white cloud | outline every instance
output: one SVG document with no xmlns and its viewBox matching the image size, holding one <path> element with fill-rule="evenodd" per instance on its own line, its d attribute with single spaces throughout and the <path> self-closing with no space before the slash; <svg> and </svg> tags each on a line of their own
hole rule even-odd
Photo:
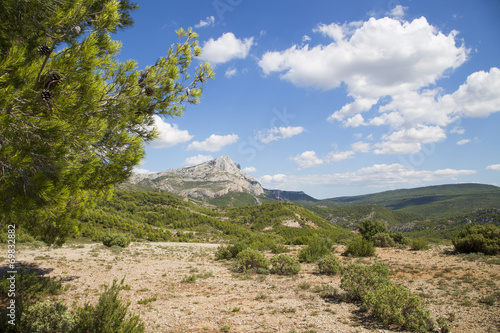
<svg viewBox="0 0 500 333">
<path fill-rule="evenodd" d="M 224 136 L 212 134 L 209 138 L 201 142 L 197 141 L 193 141 L 187 148 L 187 150 L 199 150 L 204 151 L 215 152 L 221 150 L 224 146 L 229 145 L 235 143 L 239 139 L 238 135 L 234 134 L 228 135 L 224 135 Z"/>
<path fill-rule="evenodd" d="M 389 13 L 391 17 L 393 17 L 397 19 L 401 19 L 404 17 L 405 13 L 405 10 L 409 7 L 404 7 L 401 5 L 396 5 L 396 7 Z"/>
<path fill-rule="evenodd" d="M 213 156 L 209 155 L 205 155 L 199 154 L 198 155 L 186 158 L 183 163 L 183 166 L 192 166 L 200 164 L 214 159 Z"/>
<path fill-rule="evenodd" d="M 150 143 L 151 148 L 168 148 L 178 144 L 189 141 L 194 137 L 186 130 L 180 130 L 176 124 L 171 124 L 163 121 L 163 119 L 156 115 L 154 117 L 155 126 L 159 134 L 156 140 Z"/>
<path fill-rule="evenodd" d="M 352 144 L 351 143 L 351 147 L 354 152 L 358 152 L 365 153 L 370 152 L 371 148 L 371 145 L 372 144 L 361 141 L 359 141 Z"/>
<path fill-rule="evenodd" d="M 257 171 L 257 169 L 255 167 L 251 166 L 247 167 L 245 167 L 242 171 L 245 173 L 253 173 Z"/>
<path fill-rule="evenodd" d="M 354 157 L 355 153 L 354 151 L 345 151 L 341 152 L 332 152 L 327 155 L 325 159 L 326 160 L 330 163 L 338 162 L 344 160 L 349 159 Z"/>
<path fill-rule="evenodd" d="M 500 171 L 500 164 L 496 164 L 494 165 L 490 165 L 486 167 L 486 170 L 496 171 Z"/>
<path fill-rule="evenodd" d="M 314 31 L 320 31 L 334 39 L 333 43 L 326 45 L 320 45 L 310 48 L 307 44 L 303 47 L 294 46 L 284 51 L 269 51 L 262 56 L 259 65 L 265 73 L 284 72 L 281 77 L 298 86 L 311 86 L 323 89 L 332 89 L 338 87 L 342 81 L 347 84 L 349 94 L 356 98 L 376 98 L 411 89 L 415 90 L 435 82 L 447 69 L 458 67 L 466 60 L 466 47 L 455 45 L 455 32 L 445 35 L 429 24 L 424 17 L 416 19 L 411 22 L 403 22 L 386 17 L 379 19 L 371 18 L 360 26 L 353 24 L 339 25 L 334 23 L 330 25 L 321 25 Z"/>
<path fill-rule="evenodd" d="M 389 135 L 384 135 L 383 139 L 394 142 L 415 143 L 428 143 L 440 141 L 446 138 L 445 131 L 441 128 L 437 126 L 431 126 L 419 125 L 415 127 L 394 132 Z"/>
<path fill-rule="evenodd" d="M 227 62 L 233 59 L 241 59 L 246 58 L 253 44 L 253 37 L 243 39 L 243 40 L 236 38 L 234 34 L 230 32 L 224 34 L 216 40 L 212 38 L 205 42 L 202 48 L 202 57 L 213 64 L 213 65 Z"/>
<path fill-rule="evenodd" d="M 213 26 L 215 22 L 215 17 L 213 16 L 209 16 L 211 17 L 208 17 L 204 20 L 200 20 L 200 22 L 194 26 L 196 27 L 194 28 L 199 28 L 209 26 Z"/>
<path fill-rule="evenodd" d="M 463 176 L 472 175 L 478 173 L 474 170 L 462 170 L 450 169 L 428 170 L 412 170 L 403 165 L 397 163 L 395 164 L 377 164 L 351 172 L 331 174 L 289 175 L 284 175 L 266 176 L 259 179 L 264 183 L 282 188 L 280 189 L 301 188 L 305 186 L 326 186 L 330 187 L 345 186 L 380 187 L 396 187 L 414 185 L 419 185 L 444 181 L 457 180 Z"/>
<path fill-rule="evenodd" d="M 290 138 L 291 137 L 300 134 L 306 130 L 300 126 L 295 127 L 289 126 L 287 127 L 276 127 L 269 129 L 257 132 L 255 136 L 256 139 L 265 144 L 282 139 Z"/>
<path fill-rule="evenodd" d="M 230 78 L 237 74 L 237 69 L 235 68 L 228 68 L 225 73 L 225 76 L 228 78 Z"/>
<path fill-rule="evenodd" d="M 282 174 L 278 174 L 274 175 L 265 175 L 259 178 L 259 182 L 263 185 L 269 187 L 273 187 L 278 186 L 286 181 L 287 177 L 286 175 Z"/>
<path fill-rule="evenodd" d="M 378 148 L 373 151 L 376 154 L 411 154 L 419 152 L 421 149 L 420 143 L 410 142 L 404 142 L 385 141 L 373 145 Z"/>
<path fill-rule="evenodd" d="M 461 127 L 457 127 L 459 126 L 455 127 L 450 131 L 450 133 L 459 134 L 461 135 L 465 133 L 465 129 Z"/>
<path fill-rule="evenodd" d="M 146 169 L 143 169 L 134 167 L 132 171 L 135 174 L 150 174 L 155 173 Z"/>
<path fill-rule="evenodd" d="M 351 127 L 356 128 L 362 125 L 365 125 L 364 119 L 362 115 L 360 114 L 356 114 L 356 115 L 344 121 L 344 127 Z"/>
<path fill-rule="evenodd" d="M 319 159 L 316 155 L 316 152 L 312 151 L 306 151 L 301 154 L 294 157 L 291 159 L 294 161 L 298 164 L 300 169 L 303 169 L 312 167 L 317 166 L 323 164 L 323 160 Z"/>
<path fill-rule="evenodd" d="M 311 41 L 311 37 L 307 35 L 304 35 L 302 38 L 302 42 L 306 42 Z"/>
<path fill-rule="evenodd" d="M 463 139 L 461 140 L 460 140 L 455 144 L 460 145 L 464 145 L 470 142 L 472 140 L 468 139 Z"/>
</svg>

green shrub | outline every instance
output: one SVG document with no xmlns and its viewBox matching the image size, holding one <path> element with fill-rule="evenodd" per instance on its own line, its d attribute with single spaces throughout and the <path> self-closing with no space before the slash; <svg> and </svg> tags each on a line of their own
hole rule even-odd
<svg viewBox="0 0 500 333">
<path fill-rule="evenodd" d="M 116 246 L 124 248 L 128 246 L 129 245 L 131 241 L 129 237 L 127 235 L 118 233 L 106 233 L 102 238 L 102 242 L 105 246 L 109 247 Z"/>
<path fill-rule="evenodd" d="M 366 239 L 368 240 L 372 240 L 372 237 L 377 234 L 382 233 L 388 233 L 388 231 L 385 225 L 378 221 L 366 220 L 364 220 L 359 227 L 360 234 Z"/>
<path fill-rule="evenodd" d="M 339 272 L 341 267 L 340 260 L 333 254 L 328 254 L 319 260 L 318 265 L 318 267 L 320 274 L 331 275 L 335 275 Z"/>
<path fill-rule="evenodd" d="M 441 316 L 436 319 L 437 323 L 440 328 L 440 332 L 443 333 L 447 333 L 451 332 L 447 320 L 443 317 Z"/>
<path fill-rule="evenodd" d="M 419 238 L 417 239 L 412 239 L 410 245 L 411 250 L 417 251 L 424 250 L 428 250 L 429 248 L 428 242 L 424 239 L 423 238 Z"/>
<path fill-rule="evenodd" d="M 321 237 L 312 239 L 307 246 L 300 251 L 298 257 L 300 262 L 314 262 L 320 258 L 326 255 L 331 253 L 332 249 L 333 243 L 330 239 Z"/>
<path fill-rule="evenodd" d="M 77 310 L 76 317 L 76 328 L 75 333 L 85 333 L 89 332 L 100 333 L 139 333 L 144 332 L 144 323 L 141 322 L 138 315 L 132 316 L 127 314 L 130 303 L 124 304 L 118 295 L 124 281 L 117 285 L 117 280 L 114 280 L 111 287 L 105 287 L 99 298 L 98 303 L 94 306 L 87 304 Z"/>
<path fill-rule="evenodd" d="M 21 315 L 21 327 L 24 332 L 51 333 L 62 333 L 71 332 L 75 326 L 75 320 L 73 314 L 68 311 L 66 305 L 60 301 L 52 303 L 48 300 L 36 303 L 28 307 Z"/>
<path fill-rule="evenodd" d="M 456 251 L 463 253 L 474 253 L 479 252 L 488 255 L 494 255 L 500 253 L 500 228 L 492 224 L 488 224 L 486 225 L 469 225 L 454 237 L 452 241 Z"/>
<path fill-rule="evenodd" d="M 15 280 L 16 286 L 16 309 L 15 325 L 12 325 L 7 322 L 11 319 L 6 315 L 9 311 L 5 306 L 0 313 L 0 332 L 19 332 L 18 328 L 21 327 L 20 320 L 25 309 L 38 302 L 45 297 L 51 295 L 58 295 L 62 293 L 61 283 L 51 278 L 40 276 L 35 270 L 30 271 L 25 268 L 20 268 Z M 10 301 L 8 297 L 11 280 L 6 279 L 11 276 L 9 274 L 0 277 L 0 303 L 5 304 Z"/>
<path fill-rule="evenodd" d="M 403 245 L 409 245 L 410 243 L 410 239 L 406 237 L 400 232 L 391 232 L 390 235 L 394 241 L 398 244 Z"/>
<path fill-rule="evenodd" d="M 371 311 L 374 316 L 386 324 L 394 324 L 402 327 L 410 331 L 417 332 L 426 332 L 433 328 L 433 322 L 430 316 L 429 310 L 418 296 L 413 294 L 407 289 L 392 282 L 386 280 L 383 284 L 378 284 L 376 288 L 367 290 L 363 297 L 363 306 L 366 310 Z"/>
<path fill-rule="evenodd" d="M 374 246 L 379 247 L 395 247 L 396 243 L 392 237 L 387 233 L 378 233 L 373 236 L 372 239 Z"/>
<path fill-rule="evenodd" d="M 347 298 L 348 298 L 354 301 L 360 301 L 367 291 L 374 290 L 379 286 L 388 282 L 389 269 L 386 265 L 379 263 L 375 263 L 374 265 L 368 266 L 357 264 L 352 264 L 342 269 L 341 276 L 341 281 L 340 288 L 347 292 Z"/>
<path fill-rule="evenodd" d="M 281 275 L 295 275 L 299 273 L 301 269 L 301 265 L 296 259 L 285 254 L 279 254 L 271 258 L 270 262 L 272 266 L 271 273 Z"/>
<path fill-rule="evenodd" d="M 375 255 L 375 248 L 372 241 L 359 237 L 357 237 L 348 243 L 346 250 L 344 253 L 344 255 L 356 257 L 367 257 Z"/>
<path fill-rule="evenodd" d="M 247 248 L 239 253 L 236 257 L 235 269 L 238 271 L 243 272 L 250 269 L 258 270 L 261 269 L 267 269 L 270 263 L 262 252 L 249 248 Z"/>
<path fill-rule="evenodd" d="M 286 245 L 275 243 L 274 243 L 269 246 L 269 247 L 272 252 L 272 253 L 277 254 L 286 253 L 291 251 L 285 246 Z"/>
<path fill-rule="evenodd" d="M 215 253 L 215 256 L 216 260 L 229 260 L 235 258 L 240 252 L 249 247 L 249 245 L 243 242 L 238 242 L 229 245 L 219 246 Z"/>
</svg>

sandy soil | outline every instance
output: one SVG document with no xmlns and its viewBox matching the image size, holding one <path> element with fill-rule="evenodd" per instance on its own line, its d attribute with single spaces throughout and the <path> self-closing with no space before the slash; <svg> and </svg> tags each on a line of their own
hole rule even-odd
<svg viewBox="0 0 500 333">
<path fill-rule="evenodd" d="M 87 303 L 95 303 L 104 285 L 110 285 L 114 279 L 123 280 L 127 288 L 120 293 L 123 298 L 131 302 L 130 311 L 140 314 L 148 332 L 298 332 L 393 332 L 397 329 L 378 324 L 364 313 L 360 312 L 358 305 L 344 302 L 328 301 L 319 297 L 313 287 L 328 284 L 339 289 L 340 276 L 329 277 L 316 274 L 316 264 L 303 264 L 301 273 L 295 277 L 237 274 L 229 269 L 231 264 L 213 260 L 217 244 L 173 243 L 134 243 L 122 251 L 106 248 L 99 244 L 72 244 L 56 249 L 21 247 L 17 257 L 18 262 L 35 266 L 47 275 L 61 278 L 65 292 L 60 296 L 70 308 Z M 451 247 L 434 247 L 430 250 L 417 252 L 404 249 L 377 249 L 377 257 L 368 259 L 353 259 L 340 257 L 344 263 L 361 261 L 367 263 L 378 261 L 387 263 L 391 269 L 391 278 L 422 296 L 428 305 L 433 318 L 454 316 L 455 320 L 450 325 L 452 332 L 500 332 L 500 265 L 493 263 L 490 259 L 470 261 L 463 257 L 449 254 Z M 492 305 L 484 301 L 485 296 L 496 296 L 496 302 Z M 189 283 L 182 280 L 191 275 L 197 275 L 197 281 Z M 148 299 L 154 299 L 145 305 L 137 302 Z M 337 254 L 343 253 L 343 249 L 340 245 L 336 250 Z M 290 254 L 296 255 L 297 247 Z"/>
</svg>

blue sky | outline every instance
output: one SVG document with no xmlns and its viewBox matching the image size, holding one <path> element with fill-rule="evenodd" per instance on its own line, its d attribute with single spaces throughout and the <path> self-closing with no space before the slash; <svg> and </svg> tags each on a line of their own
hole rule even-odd
<svg viewBox="0 0 500 333">
<path fill-rule="evenodd" d="M 303 191 L 317 198 L 323 198 L 370 193 L 393 189 L 452 183 L 477 182 L 500 186 L 500 34 L 500 3 L 496 0 L 464 1 L 296 1 L 292 0 L 272 1 L 249 0 L 175 1 L 148 0 L 139 2 L 141 8 L 133 14 L 135 26 L 114 36 L 123 43 L 120 59 L 135 59 L 141 68 L 154 63 L 177 39 L 175 29 L 192 27 L 199 35 L 203 61 L 210 61 L 217 77 L 207 83 L 200 105 L 188 105 L 182 118 L 156 119 L 161 138 L 146 147 L 146 157 L 135 172 L 157 172 L 196 164 L 216 157 L 228 155 L 266 188 Z"/>
</svg>

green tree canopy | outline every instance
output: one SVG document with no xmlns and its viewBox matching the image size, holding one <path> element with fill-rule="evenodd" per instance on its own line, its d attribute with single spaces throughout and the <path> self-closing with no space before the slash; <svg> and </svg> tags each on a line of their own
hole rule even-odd
<svg viewBox="0 0 500 333">
<path fill-rule="evenodd" d="M 0 227 L 9 224 L 19 225 L 48 243 L 63 243 L 69 234 L 78 231 L 74 219 L 81 210 L 109 194 L 114 184 L 124 181 L 144 155 L 144 144 L 155 138 L 154 116 L 179 116 L 187 103 L 198 104 L 205 80 L 215 75 L 207 62 L 192 68 L 193 57 L 201 55 L 196 32 L 181 29 L 176 32 L 180 40 L 152 65 L 140 70 L 134 61 L 121 62 L 116 58 L 122 45 L 111 37 L 112 33 L 133 25 L 130 12 L 138 6 L 126 0 L 0 0 L 2 26 L 0 33 Z"/>
</svg>

